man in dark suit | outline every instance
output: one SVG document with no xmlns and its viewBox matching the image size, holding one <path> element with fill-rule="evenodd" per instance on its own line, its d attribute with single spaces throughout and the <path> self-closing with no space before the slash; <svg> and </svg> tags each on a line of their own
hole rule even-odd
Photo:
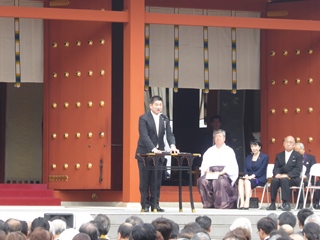
<svg viewBox="0 0 320 240">
<path fill-rule="evenodd" d="M 303 143 L 299 142 L 300 143 L 296 143 L 294 149 L 298 152 L 303 156 L 303 164 L 306 168 L 306 171 L 304 181 L 304 186 L 307 186 L 310 175 L 310 170 L 311 168 L 316 162 L 315 156 L 308 154 L 305 152 L 305 148 Z M 298 209 L 302 209 L 303 207 L 303 196 L 301 193 L 298 206 Z M 319 199 L 316 199 L 316 202 L 319 202 Z M 314 184 L 313 182 L 312 184 Z"/>
<path fill-rule="evenodd" d="M 150 100 L 150 111 L 140 116 L 139 121 L 139 138 L 136 153 L 136 158 L 138 161 L 140 184 L 139 188 L 141 197 L 141 201 L 142 211 L 148 212 L 150 205 L 152 211 L 156 210 L 163 213 L 164 209 L 160 208 L 159 204 L 160 188 L 162 180 L 162 171 L 161 169 L 157 171 L 157 177 L 156 182 L 154 181 L 155 177 L 155 170 L 147 170 L 147 167 L 153 166 L 151 159 L 146 159 L 145 163 L 138 153 L 142 154 L 151 153 L 163 153 L 165 145 L 164 140 L 164 136 L 166 133 L 166 138 L 170 147 L 170 152 L 175 153 L 179 152 L 175 145 L 175 138 L 172 132 L 169 119 L 165 116 L 161 114 L 163 106 L 163 102 L 161 96 L 153 96 Z M 164 158 L 160 158 L 159 161 L 156 161 L 157 166 L 163 166 Z M 154 200 L 156 200 L 157 206 L 154 206 Z"/>
<path fill-rule="evenodd" d="M 303 158 L 301 154 L 295 151 L 294 152 L 295 140 L 292 136 L 287 136 L 284 140 L 283 145 L 286 150 L 276 155 L 275 165 L 274 167 L 273 174 L 274 176 L 270 186 L 271 190 L 271 205 L 266 210 L 276 210 L 275 202 L 279 187 L 281 187 L 281 192 L 283 203 L 281 208 L 285 211 L 291 211 L 290 200 L 290 186 L 299 186 L 300 182 L 300 174 L 302 170 L 302 162 Z"/>
</svg>

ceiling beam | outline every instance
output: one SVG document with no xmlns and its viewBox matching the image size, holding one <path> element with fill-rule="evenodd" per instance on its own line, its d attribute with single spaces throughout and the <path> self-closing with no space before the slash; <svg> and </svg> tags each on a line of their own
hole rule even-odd
<svg viewBox="0 0 320 240">
<path fill-rule="evenodd" d="M 145 22 L 151 24 L 177 25 L 194 26 L 222 27 L 235 28 L 244 28 L 263 29 L 286 30 L 316 31 L 320 31 L 320 21 L 310 20 L 279 19 L 263 18 L 256 18 L 236 17 L 214 16 L 195 15 L 177 14 L 167 14 L 151 13 L 145 12 Z"/>
<path fill-rule="evenodd" d="M 68 20 L 89 21 L 112 22 L 129 22 L 129 15 L 127 11 L 117 11 L 103 10 L 105 11 L 97 10 L 88 10 L 76 9 L 54 8 L 40 8 L 32 7 L 10 6 L 0 6 L 0 17 L 19 18 L 47 19 L 56 20 Z"/>
</svg>

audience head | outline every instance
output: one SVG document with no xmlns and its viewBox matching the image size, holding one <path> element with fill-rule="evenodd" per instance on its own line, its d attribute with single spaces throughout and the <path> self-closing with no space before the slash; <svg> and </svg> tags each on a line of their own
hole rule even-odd
<svg viewBox="0 0 320 240">
<path fill-rule="evenodd" d="M 313 222 L 310 222 L 306 224 L 305 225 L 302 232 L 305 239 L 310 240 L 320 240 L 320 227 L 317 223 Z"/>
<path fill-rule="evenodd" d="M 38 227 L 34 228 L 30 235 L 29 240 L 52 240 L 53 238 L 53 237 L 48 230 L 47 230 L 42 227 Z"/>
<path fill-rule="evenodd" d="M 178 237 L 179 238 L 188 238 L 188 239 L 192 238 L 193 235 L 198 232 L 203 231 L 203 230 L 198 223 L 194 222 L 189 222 L 191 223 L 186 224 L 179 234 Z"/>
<path fill-rule="evenodd" d="M 201 228 L 205 230 L 206 232 L 210 232 L 211 230 L 211 226 L 212 222 L 211 218 L 207 217 L 209 216 L 203 215 L 205 216 L 198 216 L 195 220 L 195 222 L 199 224 Z"/>
<path fill-rule="evenodd" d="M 66 222 L 60 219 L 56 219 L 52 221 L 53 227 L 54 225 L 55 235 L 59 235 L 65 230 L 66 230 L 67 227 Z"/>
<path fill-rule="evenodd" d="M 99 233 L 102 235 L 107 235 L 110 229 L 111 223 L 111 222 L 108 216 L 104 214 L 98 214 L 94 219 L 94 221 L 100 223 L 98 226 Z"/>
<path fill-rule="evenodd" d="M 289 235 L 282 229 L 279 229 L 271 231 L 269 240 L 291 240 Z"/>
<path fill-rule="evenodd" d="M 275 213 L 271 213 L 266 216 L 270 218 L 274 221 L 277 227 L 278 224 L 278 215 Z"/>
<path fill-rule="evenodd" d="M 133 227 L 131 223 L 130 223 L 124 222 L 126 223 L 122 223 L 119 227 L 117 233 L 118 231 L 118 239 L 129 239 L 129 237 L 132 231 Z"/>
<path fill-rule="evenodd" d="M 259 140 L 255 139 L 254 139 L 250 141 L 250 146 L 253 146 L 251 145 L 256 146 L 260 146 L 258 147 L 262 148 L 262 144 Z"/>
<path fill-rule="evenodd" d="M 172 230 L 172 221 L 166 218 L 160 217 L 162 218 L 158 218 L 152 221 L 152 224 L 156 230 L 160 232 L 164 239 L 164 240 L 168 240 L 170 238 Z"/>
<path fill-rule="evenodd" d="M 75 235 L 72 239 L 73 240 L 90 240 L 90 238 L 88 234 L 84 233 L 79 233 Z"/>
<path fill-rule="evenodd" d="M 127 223 L 133 224 L 132 225 L 133 227 L 137 225 L 142 224 L 144 223 L 142 219 L 140 217 L 133 215 L 129 217 L 124 221 Z"/>
<path fill-rule="evenodd" d="M 148 223 L 142 223 L 144 224 L 137 225 L 133 227 L 132 232 L 129 239 L 132 240 L 155 240 L 157 236 L 157 234 L 155 229 L 153 225 Z"/>
<path fill-rule="evenodd" d="M 4 231 L 6 235 L 10 232 L 10 228 L 7 222 L 5 222 L 2 220 L 0 220 L 0 230 Z"/>
<path fill-rule="evenodd" d="M 12 232 L 21 231 L 21 224 L 20 220 L 14 219 L 15 218 L 10 218 L 5 222 L 7 223 L 9 227 L 9 231 Z"/>
<path fill-rule="evenodd" d="M 285 224 L 287 224 L 291 226 L 293 228 L 295 227 L 296 223 L 296 217 L 292 214 L 294 213 L 290 212 L 286 211 L 286 212 L 281 213 L 278 218 L 278 223 L 279 227 L 280 227 Z"/>
<path fill-rule="evenodd" d="M 207 231 L 205 232 L 200 232 L 196 233 L 192 236 L 191 240 L 211 240 L 210 236 L 208 235 Z"/>
<path fill-rule="evenodd" d="M 251 235 L 248 229 L 239 227 L 229 231 L 224 237 L 223 240 L 251 240 Z"/>
<path fill-rule="evenodd" d="M 45 230 L 49 231 L 50 227 L 48 220 L 46 220 L 46 219 L 42 217 L 37 217 L 39 218 L 36 218 L 32 221 L 31 226 L 31 232 L 33 232 L 35 228 L 40 227 L 44 228 Z"/>
<path fill-rule="evenodd" d="M 250 234 L 252 233 L 252 229 L 250 220 L 248 218 L 240 217 L 241 218 L 236 218 L 229 228 L 231 231 L 237 228 L 242 228 L 247 229 L 250 233 Z"/>
<path fill-rule="evenodd" d="M 59 239 L 60 240 L 69 240 L 75 238 L 73 237 L 79 233 L 79 231 L 78 230 L 71 228 L 69 228 L 65 230 L 60 234 Z"/>
<path fill-rule="evenodd" d="M 298 212 L 297 216 L 298 220 L 298 224 L 300 228 L 303 228 L 305 220 L 311 215 L 313 215 L 313 211 L 309 209 L 305 208 L 303 209 L 302 209 Z"/>
<path fill-rule="evenodd" d="M 11 232 L 7 235 L 5 239 L 8 240 L 27 240 L 27 238 L 23 233 L 19 231 L 14 231 L 16 232 Z"/>
<path fill-rule="evenodd" d="M 293 240 L 304 240 L 304 237 L 299 233 L 294 233 L 290 235 L 290 238 Z"/>
<path fill-rule="evenodd" d="M 311 214 L 313 215 L 308 216 L 305 221 L 304 224 L 305 225 L 310 222 L 314 222 L 318 224 L 319 226 L 320 224 L 320 216 L 316 214 Z"/>
<path fill-rule="evenodd" d="M 178 236 L 180 231 L 179 225 L 175 222 L 172 222 L 172 230 L 171 234 L 170 239 L 177 239 Z"/>
<path fill-rule="evenodd" d="M 3 230 L 0 230 L 0 240 L 5 240 L 7 235 Z"/>
<path fill-rule="evenodd" d="M 79 231 L 80 233 L 84 233 L 88 234 L 91 240 L 98 240 L 100 236 L 98 228 L 96 227 L 94 223 L 90 222 L 86 223 L 84 223 L 80 226 Z"/>
<path fill-rule="evenodd" d="M 288 235 L 290 235 L 294 233 L 294 230 L 292 226 L 288 224 L 284 224 L 280 226 L 279 229 L 283 229 Z"/>
<path fill-rule="evenodd" d="M 265 218 L 261 218 L 257 223 L 257 226 L 258 232 L 260 239 L 264 239 L 268 236 L 270 235 L 271 231 L 276 230 L 277 228 L 276 222 L 272 219 L 268 217 L 263 217 Z"/>
<path fill-rule="evenodd" d="M 20 221 L 21 225 L 21 232 L 26 236 L 30 235 L 29 234 L 29 232 L 28 223 L 26 221 Z"/>
</svg>

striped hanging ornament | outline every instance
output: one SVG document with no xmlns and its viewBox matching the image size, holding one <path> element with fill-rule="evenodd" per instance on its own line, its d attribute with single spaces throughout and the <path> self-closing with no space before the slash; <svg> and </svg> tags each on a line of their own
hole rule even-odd
<svg viewBox="0 0 320 240">
<path fill-rule="evenodd" d="M 236 52 L 236 28 L 232 28 L 231 31 L 232 49 L 232 93 L 235 94 L 236 94 L 237 90 L 237 74 L 236 57 L 237 57 Z M 232 12 L 232 16 L 236 15 L 234 14 L 236 13 Z"/>
<path fill-rule="evenodd" d="M 14 87 L 19 88 L 21 85 L 21 74 L 20 55 L 20 19 L 18 18 L 14 18 L 14 23 L 15 41 L 15 82 Z M 15 6 L 19 6 L 19 3 L 15 0 Z"/>
<path fill-rule="evenodd" d="M 178 92 L 178 88 L 179 74 L 179 27 L 180 26 L 176 25 L 174 27 L 174 92 Z"/>
<path fill-rule="evenodd" d="M 203 27 L 203 35 L 204 53 L 204 93 L 209 93 L 209 72 L 208 63 L 209 59 L 208 48 L 208 27 L 204 26 L 206 27 Z"/>
<path fill-rule="evenodd" d="M 150 33 L 150 24 L 145 24 L 145 79 L 144 90 L 147 91 L 149 90 L 149 71 L 150 73 L 149 67 L 150 49 L 150 43 L 149 39 Z"/>
</svg>

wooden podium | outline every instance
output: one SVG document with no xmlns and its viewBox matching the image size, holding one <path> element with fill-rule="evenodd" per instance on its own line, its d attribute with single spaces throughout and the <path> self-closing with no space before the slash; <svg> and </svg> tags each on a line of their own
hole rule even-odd
<svg viewBox="0 0 320 240">
<path fill-rule="evenodd" d="M 192 212 L 195 212 L 193 197 L 192 188 L 192 167 L 194 158 L 199 157 L 201 157 L 201 154 L 197 153 L 187 153 L 183 152 L 179 153 L 174 153 L 172 154 L 168 152 L 163 152 L 158 154 L 154 153 L 140 154 L 138 152 L 138 156 L 139 156 L 143 159 L 144 165 L 147 169 L 148 170 L 155 170 L 155 181 L 156 183 L 157 175 L 157 170 L 178 170 L 179 172 L 179 212 L 183 212 L 182 205 L 182 171 L 188 171 L 189 173 L 189 186 L 190 200 L 191 208 Z M 177 162 L 177 166 L 158 166 L 156 163 L 160 158 L 166 156 L 171 156 L 173 162 L 174 158 Z M 151 160 L 151 166 L 147 166 L 146 162 Z M 157 204 L 157 203 L 155 198 L 154 206 L 158 205 Z M 145 197 L 143 195 L 143 201 L 145 201 Z M 154 208 L 153 212 L 157 212 L 156 208 L 155 210 Z M 188 165 L 183 165 L 184 162 L 188 163 L 186 164 Z M 144 202 L 141 204 L 144 206 Z M 144 212 L 144 209 L 140 210 Z"/>
</svg>

